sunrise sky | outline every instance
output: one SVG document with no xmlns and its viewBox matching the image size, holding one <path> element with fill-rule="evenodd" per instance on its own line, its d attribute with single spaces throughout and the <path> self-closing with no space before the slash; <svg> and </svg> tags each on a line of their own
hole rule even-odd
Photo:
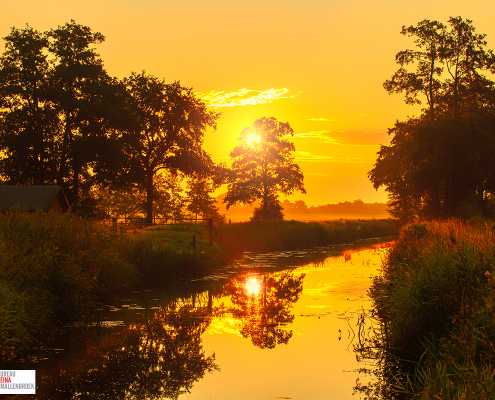
<svg viewBox="0 0 495 400">
<path fill-rule="evenodd" d="M 395 53 L 412 46 L 412 40 L 399 35 L 402 25 L 415 25 L 423 19 L 438 20 L 446 24 L 450 15 L 472 20 L 478 33 L 486 33 L 489 47 L 495 49 L 495 6 L 492 0 L 471 1 L 397 0 L 168 0 L 17 0 L 3 3 L 0 9 L 0 36 L 5 37 L 13 26 L 23 28 L 26 23 L 39 30 L 48 30 L 73 20 L 105 35 L 106 41 L 97 47 L 109 74 L 121 78 L 142 70 L 171 82 L 178 80 L 185 86 L 190 87 L 221 114 L 216 131 L 208 131 L 205 138 L 205 148 L 217 162 L 227 162 L 243 127 L 251 126 L 255 119 L 266 116 L 290 123 L 295 132 L 296 160 L 304 172 L 307 194 L 295 194 L 290 200 L 304 200 L 309 206 L 361 199 L 366 202 L 386 202 L 385 190 L 374 191 L 366 173 L 373 167 L 380 144 L 389 144 L 387 128 L 393 126 L 395 120 L 418 114 L 421 107 L 406 106 L 401 95 L 388 95 L 382 85 L 396 70 Z"/>
</svg>

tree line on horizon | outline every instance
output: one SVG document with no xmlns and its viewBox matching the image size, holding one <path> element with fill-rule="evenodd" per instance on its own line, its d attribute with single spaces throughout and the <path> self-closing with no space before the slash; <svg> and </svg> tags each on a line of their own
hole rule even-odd
<svg viewBox="0 0 495 400">
<path fill-rule="evenodd" d="M 418 218 L 443 218 L 458 217 L 467 218 L 475 216 L 493 217 L 495 210 L 495 86 L 487 73 L 495 73 L 495 57 L 492 50 L 487 49 L 486 34 L 477 34 L 471 20 L 464 20 L 460 17 L 451 17 L 446 25 L 437 21 L 423 20 L 415 26 L 403 26 L 401 34 L 414 40 L 415 48 L 401 51 L 396 55 L 396 61 L 399 65 L 397 72 L 383 84 L 388 93 L 403 93 L 407 104 L 426 104 L 420 115 L 396 122 L 394 127 L 389 129 L 389 134 L 393 136 L 390 145 L 381 147 L 374 167 L 368 174 L 376 190 L 383 185 L 391 198 L 389 210 L 392 216 L 404 222 Z"/>
<path fill-rule="evenodd" d="M 0 184 L 61 184 L 73 209 L 85 215 L 100 216 L 104 214 L 134 215 L 143 213 L 149 223 L 155 216 L 182 219 L 185 212 L 196 216 L 213 217 L 220 221 L 225 219 L 218 211 L 213 193 L 222 184 L 228 184 L 227 208 L 239 202 L 249 204 L 259 200 L 260 206 L 255 209 L 253 219 L 283 219 L 278 193 L 289 195 L 296 190 L 304 192 L 302 171 L 294 161 L 295 145 L 287 138 L 294 134 L 289 124 L 265 117 L 256 120 L 251 128 L 246 128 L 240 135 L 241 144 L 231 152 L 232 167 L 214 163 L 210 155 L 203 149 L 204 135 L 207 129 L 215 129 L 220 113 L 213 111 L 187 87 L 182 86 L 179 81 L 168 83 L 143 71 L 121 79 L 109 76 L 94 46 L 104 41 L 105 36 L 73 21 L 46 32 L 39 32 L 28 25 L 23 29 L 12 28 L 5 40 L 5 50 L 0 59 Z M 247 138 L 254 136 L 258 140 L 254 143 Z"/>
<path fill-rule="evenodd" d="M 303 214 L 310 215 L 326 215 L 335 217 L 356 216 L 382 218 L 389 215 L 387 209 L 389 204 L 376 202 L 372 203 L 366 203 L 360 199 L 352 201 L 348 201 L 331 204 L 326 204 L 314 206 L 308 206 L 304 200 L 297 200 L 292 202 L 286 198 L 281 204 L 284 216 L 299 215 Z M 244 204 L 238 204 L 228 209 L 229 214 L 234 215 L 248 215 L 252 214 L 255 207 L 259 207 L 259 203 L 257 202 L 250 205 Z M 217 197 L 217 204 L 221 212 L 227 212 L 223 201 L 227 194 L 222 194 Z"/>
</svg>

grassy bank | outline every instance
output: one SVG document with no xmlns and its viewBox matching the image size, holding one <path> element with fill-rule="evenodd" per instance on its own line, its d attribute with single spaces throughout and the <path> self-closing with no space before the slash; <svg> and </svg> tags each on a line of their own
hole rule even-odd
<svg viewBox="0 0 495 400">
<path fill-rule="evenodd" d="M 113 234 L 108 226 L 98 222 L 82 219 L 72 215 L 11 213 L 0 215 L 0 361 L 8 361 L 21 354 L 25 348 L 32 344 L 36 337 L 41 337 L 55 325 L 65 322 L 88 320 L 102 303 L 123 295 L 133 289 L 143 287 L 166 287 L 183 278 L 202 276 L 213 263 L 211 253 L 192 251 L 191 247 L 165 245 L 155 238 L 153 234 L 139 233 L 124 235 Z"/>
<path fill-rule="evenodd" d="M 258 221 L 223 225 L 215 228 L 215 241 L 222 254 L 227 258 L 238 257 L 245 251 L 256 252 L 262 252 L 286 250 L 291 250 L 336 244 L 342 244 L 351 243 L 360 239 L 398 235 L 399 225 L 391 220 L 334 220 L 336 221 L 314 222 L 284 221 Z"/>
<path fill-rule="evenodd" d="M 390 373 L 386 378 L 394 385 L 387 385 L 392 394 L 417 399 L 494 399 L 495 395 L 495 246 L 493 230 L 490 226 L 480 224 L 475 226 L 453 221 L 410 224 L 404 227 L 396 244 L 387 257 L 382 276 L 375 279 L 371 291 L 379 318 L 383 323 L 382 334 L 373 345 L 385 358 L 381 360 L 383 369 Z"/>
</svg>

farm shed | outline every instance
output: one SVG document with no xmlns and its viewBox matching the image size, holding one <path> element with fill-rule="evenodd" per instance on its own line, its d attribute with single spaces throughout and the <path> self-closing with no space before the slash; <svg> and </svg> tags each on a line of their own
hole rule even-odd
<svg viewBox="0 0 495 400">
<path fill-rule="evenodd" d="M 16 209 L 30 211 L 50 211 L 62 213 L 68 210 L 68 203 L 61 186 L 57 185 L 0 185 L 0 210 L 5 211 Z"/>
</svg>

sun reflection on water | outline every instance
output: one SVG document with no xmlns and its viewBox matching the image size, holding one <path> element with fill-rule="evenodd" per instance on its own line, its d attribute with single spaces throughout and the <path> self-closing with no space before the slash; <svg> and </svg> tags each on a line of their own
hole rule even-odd
<svg viewBox="0 0 495 400">
<path fill-rule="evenodd" d="M 247 293 L 252 296 L 257 296 L 260 292 L 262 287 L 260 278 L 253 277 L 246 280 L 245 286 Z"/>
</svg>

